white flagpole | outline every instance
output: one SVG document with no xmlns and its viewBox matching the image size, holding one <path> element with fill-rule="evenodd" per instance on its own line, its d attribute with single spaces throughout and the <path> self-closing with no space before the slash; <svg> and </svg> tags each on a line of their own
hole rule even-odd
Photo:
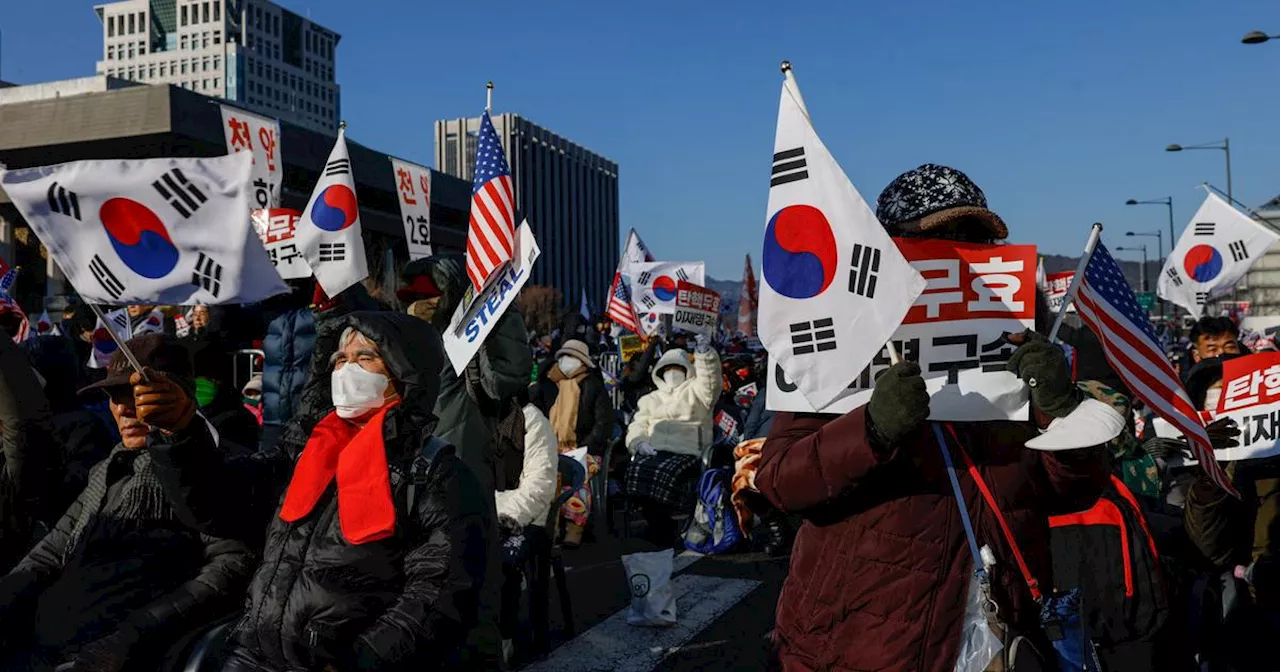
<svg viewBox="0 0 1280 672">
<path fill-rule="evenodd" d="M 492 95 L 494 84 L 492 81 L 488 81 L 486 85 L 486 106 L 485 108 L 486 112 L 491 112 L 492 104 Z"/>
<path fill-rule="evenodd" d="M 792 66 L 789 61 L 785 60 L 780 63 L 780 70 L 784 75 L 786 86 L 807 119 L 812 124 L 807 108 L 802 96 L 796 79 L 793 73 Z"/>
<path fill-rule="evenodd" d="M 1096 247 L 1103 229 L 1103 224 L 1099 222 L 1093 225 L 1083 254 L 1080 260 L 1067 293 L 1059 309 L 1049 336 L 1050 342 L 1057 343 L 1059 331 L 1065 317 L 1068 308 L 1073 302 L 1078 292 L 1079 285 L 1082 281 L 1085 269 Z"/>
<path fill-rule="evenodd" d="M 125 339 L 122 339 L 106 318 L 100 307 L 93 303 L 87 304 L 98 319 L 102 321 L 112 339 L 116 342 L 122 353 L 135 371 L 141 375 L 144 382 L 150 382 L 146 375 L 140 362 L 127 345 Z"/>
</svg>

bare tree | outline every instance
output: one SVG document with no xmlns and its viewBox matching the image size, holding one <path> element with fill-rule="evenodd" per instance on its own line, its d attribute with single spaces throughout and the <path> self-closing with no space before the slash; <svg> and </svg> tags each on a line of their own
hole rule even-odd
<svg viewBox="0 0 1280 672">
<path fill-rule="evenodd" d="M 563 297 L 560 291 L 552 287 L 536 285 L 532 285 L 524 288 L 517 299 L 516 304 L 524 319 L 526 327 L 529 331 L 543 334 L 547 334 L 557 327 L 561 318 Z"/>
</svg>

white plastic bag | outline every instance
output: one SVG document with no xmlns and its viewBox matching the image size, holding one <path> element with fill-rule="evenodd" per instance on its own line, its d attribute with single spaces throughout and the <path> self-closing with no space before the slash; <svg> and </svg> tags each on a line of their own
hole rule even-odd
<svg viewBox="0 0 1280 672">
<path fill-rule="evenodd" d="M 1001 640 L 991 629 L 984 608 L 987 601 L 986 593 L 976 572 L 973 572 L 970 579 L 961 636 L 961 647 L 954 670 L 958 672 L 984 672 L 1000 653 L 1003 647 Z"/>
<path fill-rule="evenodd" d="M 675 625 L 677 620 L 676 599 L 671 584 L 674 550 L 669 549 L 662 551 L 625 555 L 621 558 L 627 577 L 632 599 L 626 622 L 630 625 L 652 627 L 667 627 Z"/>
</svg>

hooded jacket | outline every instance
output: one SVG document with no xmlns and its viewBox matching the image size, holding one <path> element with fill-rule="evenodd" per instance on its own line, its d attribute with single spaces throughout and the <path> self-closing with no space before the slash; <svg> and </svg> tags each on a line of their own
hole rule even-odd
<svg viewBox="0 0 1280 672">
<path fill-rule="evenodd" d="M 714 408 L 722 387 L 719 355 L 712 349 L 694 355 L 694 364 L 690 365 L 688 355 L 684 350 L 674 349 L 664 354 L 653 369 L 652 380 L 657 389 L 639 399 L 639 409 L 628 428 L 626 442 L 631 453 L 635 454 L 639 442 L 646 441 L 659 450 L 673 453 L 700 456 L 713 442 L 713 422 Z M 660 375 L 669 366 L 679 367 L 686 372 L 686 380 L 678 386 L 670 386 Z"/>
<path fill-rule="evenodd" d="M 519 484 L 516 488 L 496 493 L 496 504 L 498 515 L 510 518 L 520 525 L 545 525 L 551 503 L 554 499 L 558 469 L 558 451 L 556 435 L 547 417 L 533 405 L 527 405 L 522 408 L 525 421 L 525 448 Z"/>
<path fill-rule="evenodd" d="M 533 364 L 523 319 L 518 310 L 506 310 L 460 377 L 446 357 L 440 361 L 440 391 L 434 408 L 438 419 L 437 436 L 458 447 L 459 455 L 475 474 L 485 492 L 494 492 L 499 465 L 494 450 L 494 433 L 499 415 L 509 401 L 528 387 Z M 427 273 L 442 293 L 432 323 L 443 334 L 469 285 L 465 269 L 465 258 L 458 254 L 437 254 L 408 263 L 401 275 L 407 279 Z"/>
<path fill-rule="evenodd" d="M 180 511 L 203 529 L 226 530 L 243 538 L 259 537 L 266 526 L 263 560 L 250 586 L 245 615 L 231 634 L 239 653 L 265 670 L 318 669 L 330 664 L 341 670 L 403 670 L 436 667 L 456 656 L 460 641 L 475 623 L 478 592 L 491 551 L 489 509 L 475 480 L 449 446 L 436 454 L 426 482 L 417 484 L 414 509 L 408 510 L 410 473 L 436 426 L 433 413 L 444 354 L 439 336 L 428 324 L 407 315 L 384 312 L 356 312 L 322 325 L 299 411 L 282 435 L 277 449 L 241 459 L 225 460 L 209 441 L 202 423 L 193 423 L 171 449 L 157 453 L 156 463 Z M 339 522 L 336 489 L 331 483 L 309 514 L 289 524 L 279 517 L 281 494 L 314 426 L 332 411 L 329 359 L 344 328 L 353 327 L 376 343 L 393 380 L 400 386 L 401 402 L 386 413 L 383 430 L 392 499 L 396 512 L 395 533 L 390 537 L 355 545 L 344 539 Z"/>
</svg>

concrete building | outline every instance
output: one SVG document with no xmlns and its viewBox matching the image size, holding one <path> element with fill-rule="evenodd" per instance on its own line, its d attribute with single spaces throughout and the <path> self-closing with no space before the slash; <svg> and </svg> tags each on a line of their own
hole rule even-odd
<svg viewBox="0 0 1280 672">
<path fill-rule="evenodd" d="M 334 79 L 336 49 L 340 35 L 266 0 L 123 0 L 94 7 L 102 25 L 103 54 L 95 69 L 98 74 L 146 84 L 171 84 L 212 97 L 230 100 L 249 110 L 314 130 L 335 133 L 340 119 L 340 90 Z"/>
<path fill-rule="evenodd" d="M 134 86 L 99 76 L 91 82 L 79 80 L 0 89 L 0 162 L 13 169 L 89 159 L 137 159 L 161 157 L 213 157 L 227 153 L 219 106 L 211 98 L 170 85 Z M 347 138 L 371 276 L 376 286 L 385 287 L 407 260 L 396 182 L 388 156 Z M 16 291 L 20 304 L 37 315 L 43 304 L 58 310 L 72 290 L 8 198 L 0 189 L 0 257 L 23 268 Z M 302 211 L 333 145 L 334 136 L 285 121 L 280 124 L 283 170 L 281 205 Z M 431 195 L 432 243 L 438 250 L 463 250 L 470 197 L 470 183 L 437 173 L 433 175 Z M 358 139 L 359 128 L 348 129 Z M 35 96 L 37 89 L 51 96 Z"/>
<path fill-rule="evenodd" d="M 1251 320 L 1251 324 L 1258 324 L 1254 328 L 1268 327 L 1280 324 L 1280 243 L 1270 249 L 1263 257 L 1258 260 L 1238 285 L 1236 300 L 1250 302 L 1248 315 L 1252 317 L 1270 317 L 1263 321 Z M 1280 195 L 1254 210 L 1254 218 L 1274 230 L 1280 230 Z"/>
<path fill-rule="evenodd" d="M 544 252 L 535 265 L 532 283 L 553 286 L 562 292 L 565 305 L 576 310 L 584 290 L 593 309 L 601 312 L 619 256 L 618 164 L 515 114 L 507 113 L 491 117 L 503 145 L 513 179 L 517 225 L 522 218 L 528 220 Z M 436 170 L 470 182 L 473 174 L 480 117 L 436 121 L 435 129 Z"/>
</svg>

